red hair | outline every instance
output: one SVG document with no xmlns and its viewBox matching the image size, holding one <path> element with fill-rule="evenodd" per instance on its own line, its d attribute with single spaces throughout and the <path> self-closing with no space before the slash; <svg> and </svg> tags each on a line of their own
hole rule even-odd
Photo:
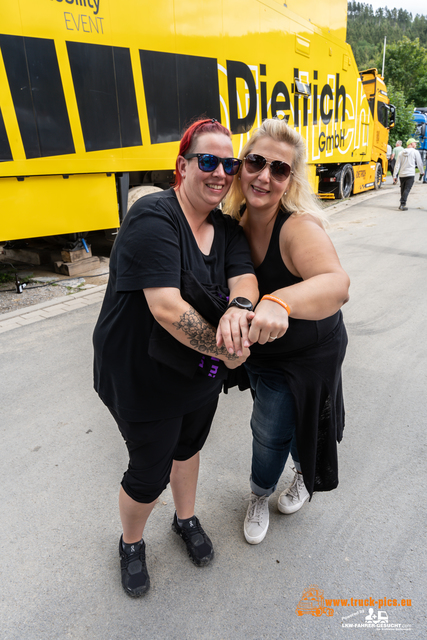
<svg viewBox="0 0 427 640">
<path fill-rule="evenodd" d="M 225 135 L 231 138 L 231 132 L 219 122 L 215 119 L 201 119 L 196 121 L 187 128 L 182 137 L 180 144 L 178 156 L 183 156 L 190 152 L 198 136 L 209 133 L 212 133 Z M 181 185 L 182 177 L 178 170 L 178 159 L 177 157 L 175 176 L 175 182 L 173 186 L 178 187 Z"/>
</svg>

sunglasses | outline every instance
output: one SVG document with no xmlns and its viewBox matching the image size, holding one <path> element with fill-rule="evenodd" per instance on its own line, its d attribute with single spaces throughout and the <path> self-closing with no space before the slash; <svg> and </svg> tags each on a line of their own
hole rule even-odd
<svg viewBox="0 0 427 640">
<path fill-rule="evenodd" d="M 194 157 L 198 157 L 198 168 L 204 172 L 213 172 L 218 166 L 220 162 L 223 165 L 224 171 L 227 175 L 233 176 L 237 174 L 242 163 L 242 160 L 233 157 L 227 158 L 221 158 L 211 154 L 201 153 L 193 153 L 191 154 L 187 154 L 183 157 L 188 160 Z"/>
<path fill-rule="evenodd" d="M 263 156 L 251 153 L 244 158 L 245 162 L 245 167 L 248 173 L 255 174 L 260 172 L 264 169 L 266 165 L 269 165 L 272 178 L 279 182 L 286 180 L 292 172 L 290 165 L 284 162 L 277 160 L 269 162 Z"/>
</svg>

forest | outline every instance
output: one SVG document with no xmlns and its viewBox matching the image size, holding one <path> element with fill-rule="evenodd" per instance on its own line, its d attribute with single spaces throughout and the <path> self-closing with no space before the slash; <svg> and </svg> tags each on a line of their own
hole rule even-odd
<svg viewBox="0 0 427 640">
<path fill-rule="evenodd" d="M 412 116 L 415 107 L 427 107 L 427 15 L 413 15 L 405 9 L 396 9 L 380 8 L 374 11 L 371 5 L 358 2 L 348 2 L 347 31 L 347 42 L 351 45 L 359 70 L 375 67 L 381 72 L 383 63 L 384 38 L 387 37 L 384 73 L 384 77 L 390 98 L 397 110 L 397 123 L 390 137 L 393 144 L 397 139 L 407 137 L 413 133 Z"/>
</svg>

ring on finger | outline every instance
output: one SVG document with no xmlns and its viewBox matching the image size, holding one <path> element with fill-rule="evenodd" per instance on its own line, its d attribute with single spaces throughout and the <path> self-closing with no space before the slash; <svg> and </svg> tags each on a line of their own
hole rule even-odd
<svg viewBox="0 0 427 640">
<path fill-rule="evenodd" d="M 271 336 L 270 334 L 269 339 L 269 340 L 273 340 L 277 339 L 277 336 Z"/>
</svg>

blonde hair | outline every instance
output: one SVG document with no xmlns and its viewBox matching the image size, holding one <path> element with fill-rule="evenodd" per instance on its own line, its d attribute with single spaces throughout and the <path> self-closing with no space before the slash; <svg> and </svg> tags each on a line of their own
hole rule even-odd
<svg viewBox="0 0 427 640">
<path fill-rule="evenodd" d="M 265 137 L 269 137 L 278 142 L 285 142 L 294 149 L 294 155 L 291 178 L 287 190 L 283 195 L 280 203 L 282 207 L 297 215 L 310 214 L 316 217 L 324 227 L 326 219 L 308 180 L 306 164 L 306 150 L 305 143 L 301 135 L 287 124 L 285 120 L 276 118 L 265 119 L 260 127 L 253 132 L 251 138 L 244 147 L 239 157 L 242 159 L 250 153 L 258 140 Z M 245 201 L 241 187 L 240 180 L 236 177 L 224 202 L 224 212 L 240 221 L 240 210 Z"/>
</svg>

